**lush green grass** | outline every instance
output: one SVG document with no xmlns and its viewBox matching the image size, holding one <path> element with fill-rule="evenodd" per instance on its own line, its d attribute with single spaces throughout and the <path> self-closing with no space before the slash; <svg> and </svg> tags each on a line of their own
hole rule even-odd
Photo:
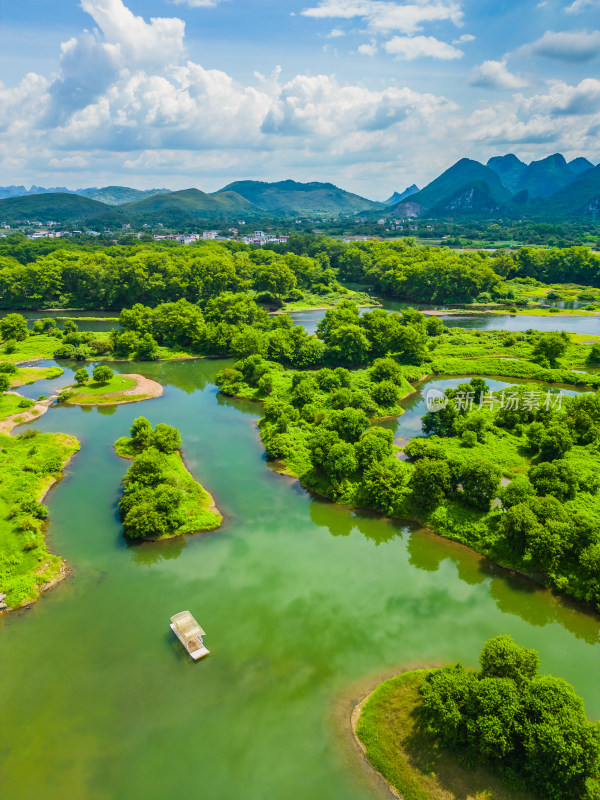
<svg viewBox="0 0 600 800">
<path fill-rule="evenodd" d="M 365 703 L 355 732 L 366 749 L 367 757 L 374 768 L 407 800 L 534 800 L 531 794 L 503 786 L 499 779 L 484 769 L 467 770 L 460 765 L 456 757 L 436 744 L 432 738 L 420 727 L 420 689 L 427 674 L 427 670 L 415 670 L 391 679 L 380 685 Z"/>
<path fill-rule="evenodd" d="M 429 441 L 443 447 L 448 457 L 456 457 L 481 458 L 496 463 L 506 477 L 512 477 L 517 473 L 522 473 L 530 463 L 531 459 L 521 439 L 498 427 L 485 431 L 485 441 L 476 443 L 473 447 L 465 447 L 458 437 L 441 438 L 436 436 L 430 436 Z"/>
<path fill-rule="evenodd" d="M 64 372 L 59 366 L 42 368 L 40 367 L 22 367 L 18 368 L 17 372 L 11 375 L 11 387 L 16 388 L 25 385 L 29 385 L 39 380 L 48 379 L 53 379 L 61 376 Z"/>
<path fill-rule="evenodd" d="M 511 333 L 500 331 L 477 331 L 454 329 L 440 337 L 432 353 L 429 371 L 435 374 L 503 376 L 594 387 L 600 386 L 600 374 L 586 371 L 598 365 L 591 361 L 591 345 L 596 337 L 574 334 L 569 335 L 570 341 L 565 353 L 558 361 L 555 368 L 543 366 L 532 359 L 537 336 L 535 332 Z"/>
<path fill-rule="evenodd" d="M 123 392 L 133 388 L 136 384 L 136 380 L 119 374 L 115 374 L 109 383 L 101 384 L 93 381 L 87 384 L 79 386 L 76 385 L 72 387 L 73 395 L 69 398 L 68 402 L 73 404 L 86 405 L 98 405 L 115 403 L 123 399 Z M 144 399 L 141 395 L 138 399 Z"/>
<path fill-rule="evenodd" d="M 587 386 L 595 388 L 600 387 L 600 374 L 575 372 L 568 369 L 549 369 L 528 361 L 514 361 L 507 358 L 481 358 L 472 360 L 460 358 L 435 359 L 431 366 L 431 373 L 447 375 L 495 376 L 526 379 L 579 386 Z"/>
<path fill-rule="evenodd" d="M 24 398 L 14 394 L 0 394 L 0 420 L 3 420 L 26 409 L 34 403 L 28 401 Z"/>
<path fill-rule="evenodd" d="M 53 336 L 43 335 L 31 335 L 21 341 L 16 342 L 16 350 L 12 353 L 6 353 L 4 344 L 0 346 L 0 360 L 15 363 L 26 361 L 31 361 L 41 359 L 52 359 L 55 352 L 62 342 Z"/>
<path fill-rule="evenodd" d="M 349 290 L 343 292 L 334 292 L 323 294 L 313 294 L 309 292 L 303 292 L 304 296 L 302 300 L 285 302 L 284 307 L 284 311 L 300 311 L 326 307 L 327 308 L 333 307 L 337 305 L 343 300 L 349 300 L 363 307 L 370 307 L 379 305 L 379 300 L 364 292 Z"/>
<path fill-rule="evenodd" d="M 164 474 L 164 482 L 183 492 L 184 496 L 181 507 L 183 512 L 184 522 L 177 530 L 167 536 L 159 537 L 164 539 L 182 535 L 214 530 L 221 525 L 223 518 L 214 503 L 213 499 L 200 483 L 196 481 L 186 467 L 180 451 L 163 455 L 167 463 L 167 468 Z M 140 452 L 132 446 L 132 440 L 127 437 L 123 437 L 115 442 L 115 449 L 120 458 L 133 459 Z"/>
<path fill-rule="evenodd" d="M 574 344 L 583 344 L 594 343 L 600 340 L 600 336 L 592 334 L 587 334 L 569 333 L 569 336 Z"/>
<path fill-rule="evenodd" d="M 79 448 L 79 443 L 74 437 L 61 434 L 39 433 L 31 438 L 15 437 L 0 435 L 0 590 L 7 594 L 6 603 L 12 608 L 37 598 L 41 586 L 53 580 L 58 576 L 61 565 L 60 557 L 49 554 L 44 537 L 44 524 L 24 505 L 39 500 L 51 483 L 59 477 L 65 464 Z"/>
</svg>

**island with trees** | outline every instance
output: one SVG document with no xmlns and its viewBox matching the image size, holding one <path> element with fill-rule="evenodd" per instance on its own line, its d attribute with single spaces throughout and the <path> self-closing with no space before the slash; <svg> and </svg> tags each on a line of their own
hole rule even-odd
<svg viewBox="0 0 600 800">
<path fill-rule="evenodd" d="M 586 717 L 583 702 L 571 685 L 561 679 L 539 673 L 539 659 L 536 651 L 519 646 L 510 636 L 502 635 L 488 641 L 481 650 L 479 670 L 467 670 L 460 664 L 434 669 L 407 671 L 381 684 L 354 710 L 353 727 L 360 746 L 374 769 L 406 800 L 458 800 L 465 797 L 484 797 L 488 800 L 596 800 L 600 795 L 600 723 L 592 723 Z"/>
<path fill-rule="evenodd" d="M 153 429 L 151 424 L 145 417 L 137 417 L 132 424 L 129 437 L 124 437 L 115 442 L 115 450 L 120 457 L 134 460 L 123 479 L 124 491 L 118 506 L 125 536 L 129 540 L 156 541 L 186 534 L 216 530 L 221 524 L 223 519 L 211 496 L 193 477 L 185 466 L 181 453 L 181 437 L 177 428 L 160 422 Z"/>
<path fill-rule="evenodd" d="M 114 405 L 141 401 L 160 396 L 163 392 L 163 387 L 158 383 L 138 374 L 116 373 L 108 366 L 103 363 L 94 368 L 91 377 L 87 369 L 83 368 L 78 369 L 75 375 L 76 384 L 63 390 L 58 397 L 59 402 L 85 406 L 98 405 Z"/>
</svg>

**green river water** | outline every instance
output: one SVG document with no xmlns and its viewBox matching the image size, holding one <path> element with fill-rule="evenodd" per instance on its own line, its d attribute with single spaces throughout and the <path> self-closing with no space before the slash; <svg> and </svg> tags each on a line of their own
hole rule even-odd
<svg viewBox="0 0 600 800">
<path fill-rule="evenodd" d="M 221 398 L 211 380 L 224 362 L 197 361 L 163 364 L 123 365 L 123 371 L 140 371 L 166 385 L 162 398 L 108 409 L 53 408 L 35 424 L 42 430 L 75 433 L 82 445 L 62 481 L 48 496 L 51 547 L 69 561 L 74 573 L 31 608 L 2 618 L 0 627 L 0 798 L 14 800 L 169 800 L 173 798 L 228 800 L 373 800 L 382 796 L 350 745 L 348 711 L 375 678 L 404 666 L 461 661 L 474 667 L 483 641 L 499 633 L 511 633 L 519 643 L 539 649 L 543 670 L 568 679 L 584 697 L 589 716 L 600 718 L 600 621 L 524 580 L 511 577 L 459 546 L 396 522 L 345 509 L 309 496 L 294 480 L 276 474 L 266 462 L 256 426 L 258 406 Z M 139 414 L 180 427 L 187 464 L 214 497 L 226 520 L 219 531 L 164 543 L 129 547 L 122 540 L 116 509 L 120 480 L 128 465 L 112 451 L 112 444 Z M 167 627 L 170 615 L 189 608 L 206 630 L 210 657 L 194 664 Z M 414 428 L 420 414 L 417 396 L 408 400 L 409 413 L 396 424 L 397 435 Z"/>
</svg>

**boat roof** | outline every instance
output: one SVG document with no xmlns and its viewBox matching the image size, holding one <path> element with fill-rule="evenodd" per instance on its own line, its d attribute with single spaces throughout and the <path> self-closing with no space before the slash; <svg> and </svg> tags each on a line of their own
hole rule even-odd
<svg viewBox="0 0 600 800">
<path fill-rule="evenodd" d="M 196 637 L 205 635 L 204 631 L 189 611 L 182 611 L 172 616 L 171 621 L 184 638 L 191 639 Z"/>
</svg>

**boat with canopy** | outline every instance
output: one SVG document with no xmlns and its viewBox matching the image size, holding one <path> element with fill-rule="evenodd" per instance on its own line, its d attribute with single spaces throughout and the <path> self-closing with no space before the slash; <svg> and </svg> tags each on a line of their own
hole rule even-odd
<svg viewBox="0 0 600 800">
<path fill-rule="evenodd" d="M 171 617 L 171 622 L 170 627 L 185 648 L 192 659 L 197 660 L 211 653 L 204 644 L 203 637 L 205 633 L 201 627 L 189 611 L 182 611 Z"/>
</svg>

